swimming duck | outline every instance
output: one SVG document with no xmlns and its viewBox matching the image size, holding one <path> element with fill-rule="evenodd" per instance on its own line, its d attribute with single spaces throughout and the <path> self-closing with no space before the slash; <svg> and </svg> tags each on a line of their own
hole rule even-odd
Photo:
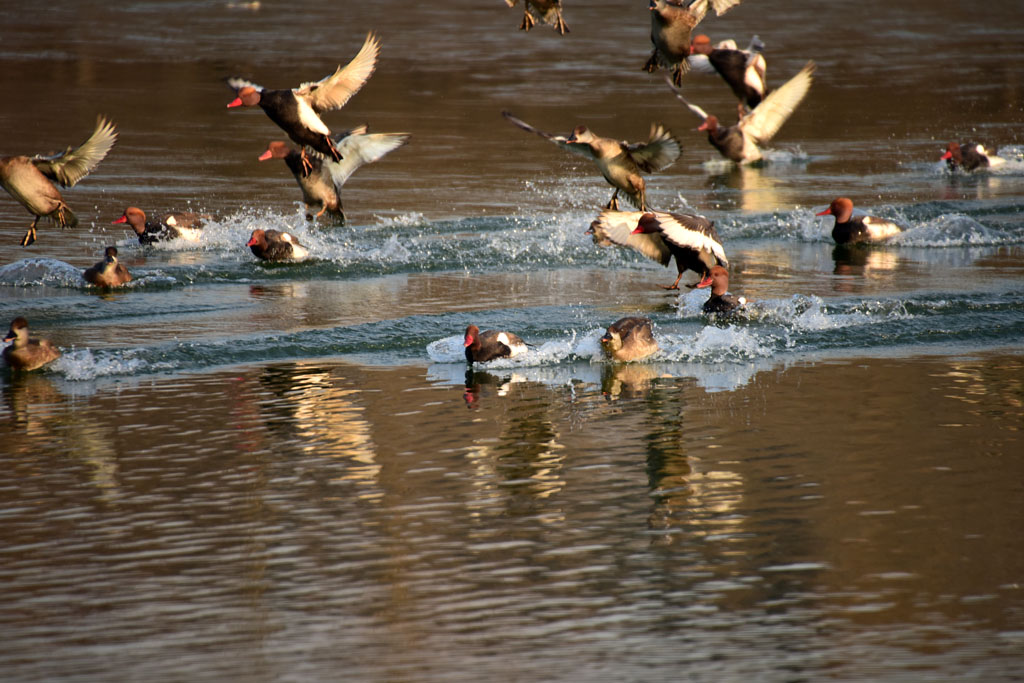
<svg viewBox="0 0 1024 683">
<path fill-rule="evenodd" d="M 612 243 L 633 248 L 649 258 L 667 266 L 671 259 L 675 258 L 678 275 L 672 285 L 660 287 L 670 290 L 676 290 L 683 273 L 690 269 L 700 276 L 699 286 L 711 285 L 710 270 L 716 265 L 728 266 L 728 261 L 713 222 L 703 216 L 660 212 L 623 212 L 604 210 L 591 225 L 587 233 L 592 234 L 595 242 L 604 247 Z"/>
<path fill-rule="evenodd" d="M 529 31 L 538 19 L 550 25 L 562 35 L 570 31 L 563 20 L 561 0 L 523 0 L 524 8 L 524 18 L 519 30 Z M 509 8 L 514 7 L 518 0 L 505 0 Z"/>
<path fill-rule="evenodd" d="M 115 246 L 108 246 L 105 250 L 104 260 L 97 263 L 84 271 L 83 276 L 86 281 L 96 286 L 109 288 L 118 287 L 132 280 L 131 276 L 125 266 L 117 260 L 118 251 Z"/>
<path fill-rule="evenodd" d="M 305 175 L 300 152 L 293 149 L 283 141 L 272 141 L 265 152 L 258 157 L 261 162 L 270 159 L 283 159 L 295 178 L 302 192 L 307 211 L 320 207 L 316 214 L 308 213 L 307 219 L 320 218 L 326 213 L 337 222 L 344 222 L 345 218 L 342 205 L 341 188 L 352 174 L 365 164 L 374 162 L 407 142 L 410 135 L 403 133 L 388 133 L 368 134 L 365 124 L 332 139 L 343 158 L 340 162 L 315 157 L 309 158 L 311 171 Z"/>
<path fill-rule="evenodd" d="M 766 61 L 762 53 L 763 45 L 756 35 L 751 42 L 751 48 L 745 51 L 736 49 L 734 42 L 732 47 L 712 46 L 709 36 L 702 34 L 695 37 L 690 47 L 690 56 L 702 55 L 706 58 L 711 69 L 722 77 L 739 100 L 738 116 L 742 118 L 747 111 L 752 111 L 763 99 L 767 90 L 766 81 Z"/>
<path fill-rule="evenodd" d="M 464 344 L 467 363 L 484 362 L 503 357 L 513 357 L 527 352 L 527 345 L 519 336 L 511 332 L 490 330 L 481 333 L 477 325 L 469 325 L 465 331 Z"/>
<path fill-rule="evenodd" d="M 870 216 L 853 217 L 853 203 L 849 198 L 841 197 L 833 200 L 828 208 L 816 214 L 817 216 L 830 215 L 835 216 L 835 223 L 831 234 L 837 244 L 863 243 L 883 241 L 900 233 L 903 229 L 898 225 L 886 219 Z"/>
<path fill-rule="evenodd" d="M 202 234 L 203 219 L 209 219 L 211 216 L 192 212 L 174 212 L 165 214 L 157 221 L 148 221 L 145 212 L 137 207 L 127 207 L 120 218 L 114 220 L 111 224 L 122 224 L 127 223 L 136 233 L 139 243 L 143 245 L 149 245 L 159 242 L 181 239 L 190 242 L 199 242 Z"/>
<path fill-rule="evenodd" d="M 710 144 L 716 148 L 722 156 L 738 163 L 750 163 L 759 161 L 764 157 L 758 146 L 770 141 L 806 95 L 810 87 L 815 66 L 814 62 L 808 62 L 801 71 L 779 88 L 771 92 L 751 111 L 740 118 L 737 124 L 727 127 L 721 126 L 717 117 L 706 113 L 699 107 L 688 102 L 679 90 L 669 83 L 679 100 L 701 119 L 702 123 L 697 130 L 707 132 Z"/>
<path fill-rule="evenodd" d="M 227 79 L 229 86 L 236 90 L 237 96 L 227 107 L 258 106 L 300 147 L 300 153 L 307 174 L 313 170 L 306 151 L 306 146 L 337 162 L 342 160 L 342 155 L 331 138 L 331 132 L 319 116 L 326 111 L 340 109 L 365 84 L 374 71 L 380 47 L 379 40 L 370 32 L 360 50 L 350 63 L 343 68 L 339 66 L 335 73 L 317 82 L 305 83 L 294 89 L 269 90 L 249 81 L 236 77 Z"/>
<path fill-rule="evenodd" d="M 3 350 L 3 358 L 7 366 L 15 370 L 32 371 L 60 357 L 61 353 L 58 348 L 45 338 L 30 339 L 29 334 L 28 323 L 24 317 L 17 317 L 12 322 L 8 333 L 2 341 L 7 342 L 14 342 Z"/>
<path fill-rule="evenodd" d="M 682 142 L 660 124 L 652 124 L 649 140 L 645 143 L 628 143 L 598 136 L 582 125 L 576 127 L 569 136 L 554 135 L 538 130 L 505 111 L 502 115 L 519 128 L 550 140 L 565 149 L 593 160 L 607 182 L 616 189 L 606 208 L 618 209 L 618 192 L 624 193 L 631 204 L 643 211 L 647 209 L 644 180 L 640 174 L 660 171 L 674 163 L 679 158 L 683 148 Z"/>
<path fill-rule="evenodd" d="M 246 245 L 256 257 L 267 261 L 302 260 L 309 256 L 309 251 L 299 243 L 297 239 L 289 233 L 275 230 L 255 229 Z"/>
<path fill-rule="evenodd" d="M 649 7 L 651 14 L 651 39 L 654 49 L 643 69 L 651 74 L 660 67 L 672 69 L 672 81 L 679 86 L 683 76 L 689 68 L 687 58 L 690 53 L 691 32 L 702 20 L 710 7 L 720 16 L 735 5 L 739 4 L 742 0 L 650 0 Z"/>
<path fill-rule="evenodd" d="M 965 171 L 973 171 L 980 168 L 998 167 L 1006 163 L 1006 159 L 996 156 L 994 152 L 987 149 L 982 145 L 974 142 L 966 142 L 962 144 L 949 141 L 946 152 L 939 159 L 946 161 L 950 169 L 961 168 Z"/>
<path fill-rule="evenodd" d="M 78 220 L 55 186 L 54 181 L 66 188 L 73 186 L 97 167 L 116 142 L 117 136 L 115 125 L 99 116 L 94 130 L 88 139 L 76 148 L 69 147 L 63 152 L 48 156 L 12 156 L 0 158 L 0 183 L 9 194 L 23 205 L 35 218 L 21 242 L 21 246 L 28 246 L 36 241 L 36 226 L 41 217 L 48 217 L 62 228 L 73 228 L 78 224 Z"/>
<path fill-rule="evenodd" d="M 600 342 L 605 353 L 612 359 L 616 361 L 626 362 L 640 359 L 655 353 L 658 349 L 657 343 L 653 336 L 651 320 L 645 317 L 625 317 L 618 320 L 608 327 L 606 333 L 601 337 Z"/>
<path fill-rule="evenodd" d="M 703 313 L 710 315 L 717 314 L 730 314 L 747 303 L 745 298 L 728 294 L 729 284 L 728 270 L 720 266 L 715 266 L 710 271 L 711 283 L 711 295 L 702 308 Z"/>
</svg>

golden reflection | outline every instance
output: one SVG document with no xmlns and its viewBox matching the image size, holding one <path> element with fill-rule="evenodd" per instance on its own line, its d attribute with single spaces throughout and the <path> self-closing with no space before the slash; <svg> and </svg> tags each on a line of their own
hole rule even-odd
<svg viewBox="0 0 1024 683">
<path fill-rule="evenodd" d="M 560 409 L 563 398 L 544 387 L 538 393 L 536 383 L 525 381 L 515 375 L 500 377 L 491 373 L 468 370 L 464 395 L 468 408 L 479 407 L 481 397 L 496 393 L 506 398 L 501 434 L 497 437 L 478 438 L 466 451 L 466 456 L 474 466 L 473 499 L 468 505 L 472 511 L 492 507 L 495 496 L 505 495 L 509 507 L 530 506 L 525 502 L 554 498 L 564 487 L 565 446 L 561 443 L 552 413 Z M 564 517 L 560 510 L 544 516 L 546 521 L 559 521 Z"/>
<path fill-rule="evenodd" d="M 747 212 L 770 213 L 777 211 L 783 206 L 791 206 L 797 203 L 796 195 L 791 191 L 786 191 L 793 185 L 781 182 L 780 178 L 767 172 L 771 165 L 738 165 L 730 163 L 723 168 L 711 167 L 720 171 L 708 177 L 709 198 L 719 209 L 740 209 Z"/>
<path fill-rule="evenodd" d="M 262 408 L 271 415 L 265 419 L 271 429 L 286 429 L 294 432 L 294 442 L 303 444 L 303 450 L 331 457 L 348 459 L 351 464 L 336 482 L 347 481 L 360 485 L 363 499 L 378 501 L 384 496 L 379 481 L 381 467 L 377 460 L 377 449 L 372 437 L 372 428 L 365 416 L 365 407 L 358 402 L 361 390 L 341 386 L 341 380 L 317 364 L 301 363 L 266 368 L 260 378 L 261 385 L 269 387 L 280 399 Z"/>
<path fill-rule="evenodd" d="M 1024 360 L 1013 357 L 1002 357 L 996 359 L 952 362 L 947 372 L 941 375 L 949 379 L 951 386 L 943 396 L 970 405 L 969 415 L 979 416 L 983 413 L 988 420 L 994 417 L 1010 417 L 1006 428 L 1017 432 L 1024 423 Z"/>
<path fill-rule="evenodd" d="M 661 375 L 655 368 L 648 364 L 632 363 L 634 364 L 609 364 L 602 367 L 601 382 L 601 393 L 608 401 L 614 401 L 623 398 L 641 398 L 647 395 L 651 390 L 653 380 Z"/>
<path fill-rule="evenodd" d="M 0 433 L 4 446 L 12 453 L 35 455 L 42 449 L 55 447 L 90 464 L 89 479 L 99 490 L 103 499 L 109 502 L 120 496 L 118 477 L 119 466 L 113 442 L 114 434 L 89 415 L 70 410 L 67 405 L 68 400 L 57 388 L 49 377 L 38 373 L 17 373 L 11 375 L 10 381 L 3 386 L 4 401 L 13 418 Z"/>
</svg>

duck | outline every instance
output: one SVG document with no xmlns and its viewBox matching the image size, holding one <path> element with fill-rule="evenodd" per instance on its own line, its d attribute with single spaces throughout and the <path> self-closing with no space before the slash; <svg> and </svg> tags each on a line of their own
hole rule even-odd
<svg viewBox="0 0 1024 683">
<path fill-rule="evenodd" d="M 476 325 L 471 324 L 466 329 L 464 339 L 465 355 L 468 364 L 487 362 L 496 358 L 514 357 L 527 351 L 527 345 L 518 335 L 505 331 L 488 330 L 481 333 Z"/>
<path fill-rule="evenodd" d="M 997 156 L 993 151 L 986 149 L 983 145 L 972 142 L 959 143 L 949 142 L 945 153 L 941 156 L 940 160 L 946 161 L 949 168 L 953 170 L 959 167 L 966 171 L 971 171 L 1001 166 L 1006 163 L 1006 159 Z"/>
<path fill-rule="evenodd" d="M 594 161 L 606 181 L 616 189 L 605 208 L 618 209 L 618 196 L 621 191 L 631 204 L 642 211 L 647 211 L 646 186 L 641 173 L 651 173 L 660 171 L 672 165 L 681 155 L 683 148 L 682 142 L 661 124 L 652 124 L 648 141 L 644 143 L 629 143 L 598 136 L 582 125 L 576 126 L 569 136 L 550 134 L 539 130 L 517 118 L 508 111 L 503 111 L 503 116 L 517 127 L 545 138 L 565 149 L 578 154 Z"/>
<path fill-rule="evenodd" d="M 345 219 L 341 196 L 341 188 L 352 174 L 365 164 L 374 162 L 406 143 L 409 137 L 408 133 L 387 133 L 367 134 L 367 126 L 363 125 L 340 134 L 332 140 L 344 158 L 341 162 L 313 157 L 309 159 L 312 169 L 304 176 L 301 154 L 283 141 L 273 141 L 259 157 L 259 161 L 282 158 L 294 176 L 302 192 L 307 211 L 306 220 L 318 219 L 326 214 L 336 222 L 344 223 Z M 318 208 L 315 214 L 310 212 Z"/>
<path fill-rule="evenodd" d="M 763 54 L 763 44 L 757 36 L 752 39 L 750 48 L 744 51 L 736 49 L 734 41 L 731 47 L 713 46 L 709 37 L 702 33 L 693 39 L 690 48 L 691 57 L 704 56 L 707 60 L 711 70 L 721 76 L 739 100 L 738 115 L 741 119 L 746 112 L 755 109 L 764 98 L 767 90 L 766 80 L 766 61 Z"/>
<path fill-rule="evenodd" d="M 889 220 L 872 216 L 863 216 L 853 217 L 853 202 L 849 198 L 840 197 L 833 200 L 826 209 L 816 214 L 816 216 L 833 215 L 836 220 L 831 234 L 837 244 L 850 244 L 880 242 L 886 240 L 903 231 L 902 227 Z"/>
<path fill-rule="evenodd" d="M 72 187 L 94 170 L 110 151 L 117 140 L 116 126 L 100 115 L 91 136 L 76 148 L 68 147 L 65 151 L 48 156 L 9 156 L 0 158 L 0 185 L 35 217 L 21 242 L 23 248 L 32 245 L 37 239 L 36 227 L 40 218 L 45 217 L 50 218 L 64 230 L 77 227 L 78 220 L 54 184 L 55 181 L 65 188 Z"/>
<path fill-rule="evenodd" d="M 83 272 L 84 279 L 91 284 L 100 287 L 112 288 L 122 286 L 133 279 L 125 266 L 118 261 L 118 249 L 114 246 L 108 246 L 105 250 L 104 260 L 98 262 Z"/>
<path fill-rule="evenodd" d="M 259 106 L 300 148 L 300 154 L 307 174 L 313 170 L 307 152 L 307 147 L 339 163 L 343 157 L 331 137 L 332 133 L 319 116 L 324 112 L 342 108 L 354 94 L 362 88 L 374 71 L 379 53 L 381 43 L 371 31 L 367 36 L 362 47 L 355 57 L 343 68 L 339 66 L 335 73 L 317 82 L 304 83 L 293 89 L 271 90 L 239 77 L 228 78 L 226 83 L 236 91 L 237 97 L 228 104 L 227 108 Z"/>
<path fill-rule="evenodd" d="M 707 132 L 710 144 L 717 149 L 722 156 L 737 163 L 754 163 L 763 159 L 763 155 L 758 146 L 769 142 L 794 111 L 806 95 L 810 87 L 815 66 L 814 61 L 809 61 L 799 72 L 783 85 L 767 94 L 754 109 L 740 118 L 737 124 L 727 127 L 722 125 L 716 116 L 707 114 L 703 109 L 688 102 L 672 83 L 668 82 L 679 100 L 701 119 L 702 123 L 697 130 Z"/>
<path fill-rule="evenodd" d="M 283 231 L 255 229 L 246 245 L 250 248 L 253 254 L 260 259 L 269 261 L 302 260 L 308 257 L 309 251 L 291 234 Z"/>
<path fill-rule="evenodd" d="M 711 285 L 710 270 L 716 265 L 728 266 L 728 260 L 712 220 L 700 215 L 657 212 L 619 212 L 605 209 L 592 224 L 586 233 L 593 235 L 593 241 L 601 246 L 616 244 L 633 248 L 645 256 L 666 266 L 674 256 L 678 273 L 677 277 L 671 285 L 658 285 L 667 290 L 678 290 L 681 277 L 686 270 L 692 270 L 701 277 L 697 287 Z"/>
<path fill-rule="evenodd" d="M 3 358 L 7 366 L 14 370 L 29 371 L 37 369 L 55 360 L 61 356 L 60 350 L 48 340 L 40 338 L 30 339 L 27 319 L 19 316 L 12 321 L 8 332 L 3 341 L 12 343 L 3 350 Z"/>
<path fill-rule="evenodd" d="M 519 30 L 529 31 L 535 24 L 538 19 L 551 26 L 562 35 L 568 33 L 569 29 L 562 16 L 562 7 L 561 0 L 523 0 L 524 8 L 524 18 Z M 509 8 L 514 7 L 518 0 L 505 0 Z"/>
<path fill-rule="evenodd" d="M 733 7 L 740 4 L 741 0 L 650 0 L 649 7 L 651 14 L 651 41 L 654 47 L 652 54 L 642 69 L 651 74 L 662 66 L 672 71 L 672 82 L 681 86 L 682 78 L 690 67 L 687 58 L 690 54 L 691 32 L 703 19 L 710 7 L 720 16 Z"/>
<path fill-rule="evenodd" d="M 616 361 L 625 362 L 637 360 L 648 356 L 658 351 L 658 345 L 653 336 L 651 320 L 645 317 L 625 317 L 616 321 L 607 328 L 606 332 L 600 339 L 600 343 L 606 355 Z"/>
<path fill-rule="evenodd" d="M 144 211 L 137 207 L 131 206 L 126 208 L 121 217 L 115 220 L 111 224 L 127 224 L 134 230 L 141 245 L 151 245 L 155 243 L 179 239 L 191 242 L 197 243 L 201 240 L 203 223 L 203 219 L 210 219 L 209 215 L 192 212 L 174 212 L 165 214 L 157 221 L 147 221 L 147 217 Z"/>
<path fill-rule="evenodd" d="M 723 266 L 713 266 L 710 271 L 710 277 L 711 295 L 702 308 L 703 313 L 709 315 L 718 315 L 731 314 L 746 304 L 746 298 L 728 294 L 729 284 L 729 273 Z"/>
</svg>

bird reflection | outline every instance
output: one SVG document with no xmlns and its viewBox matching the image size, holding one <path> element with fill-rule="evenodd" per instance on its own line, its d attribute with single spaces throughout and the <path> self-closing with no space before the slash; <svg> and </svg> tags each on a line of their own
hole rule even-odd
<svg viewBox="0 0 1024 683">
<path fill-rule="evenodd" d="M 745 164 L 739 165 L 728 162 L 720 163 L 716 161 L 708 164 L 713 170 L 707 181 L 709 201 L 722 210 L 741 210 L 759 213 L 771 213 L 778 210 L 779 206 L 796 204 L 790 184 L 781 182 L 779 177 L 769 174 L 769 168 L 778 169 L 778 165 L 770 167 L 760 164 L 749 165 Z"/>
<path fill-rule="evenodd" d="M 88 476 L 92 484 L 97 487 L 101 499 L 111 502 L 120 497 L 119 462 L 114 445 L 115 432 L 88 414 L 71 410 L 65 405 L 68 401 L 49 377 L 35 373 L 14 373 L 3 386 L 4 402 L 14 417 L 0 431 L 0 438 L 8 452 L 33 457 L 49 450 L 72 454 L 89 465 Z"/>
<path fill-rule="evenodd" d="M 601 394 L 608 401 L 615 401 L 620 399 L 641 398 L 645 396 L 650 392 L 653 380 L 659 376 L 659 372 L 649 364 L 635 363 L 626 364 L 620 363 L 606 365 L 602 368 L 601 381 Z"/>
<path fill-rule="evenodd" d="M 377 461 L 377 449 L 372 437 L 372 428 L 365 416 L 365 406 L 360 402 L 361 390 L 345 386 L 345 378 L 320 366 L 298 363 L 267 367 L 260 376 L 260 383 L 272 391 L 276 398 L 261 405 L 260 410 L 268 430 L 281 433 L 283 439 L 303 445 L 305 450 L 330 457 L 347 459 L 351 464 L 336 481 L 349 481 L 363 485 L 362 497 L 369 499 L 380 498 L 379 476 L 381 468 Z"/>
<path fill-rule="evenodd" d="M 834 290 L 849 293 L 861 290 L 864 280 L 870 279 L 875 274 L 886 273 L 896 270 L 900 265 L 899 254 L 888 249 L 879 249 L 866 244 L 846 244 L 834 246 L 832 254 L 835 265 L 833 274 L 851 277 L 834 281 Z"/>
</svg>

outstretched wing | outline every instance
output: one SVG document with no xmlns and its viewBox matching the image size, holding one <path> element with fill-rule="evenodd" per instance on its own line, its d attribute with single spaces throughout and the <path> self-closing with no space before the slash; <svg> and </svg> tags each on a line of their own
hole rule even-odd
<svg viewBox="0 0 1024 683">
<path fill-rule="evenodd" d="M 116 142 L 117 134 L 115 125 L 100 115 L 97 119 L 95 130 L 87 140 L 76 148 L 69 147 L 62 153 L 48 157 L 38 156 L 31 159 L 36 168 L 46 176 L 66 187 L 71 187 L 88 174 L 102 161 Z"/>
<path fill-rule="evenodd" d="M 585 157 L 589 159 L 593 159 L 593 153 L 589 145 L 575 144 L 567 142 L 569 137 L 565 136 L 552 134 L 542 131 L 519 119 L 508 111 L 502 111 L 502 116 L 514 125 L 525 131 L 538 135 L 556 144 L 563 149 Z"/>
<path fill-rule="evenodd" d="M 380 42 L 372 32 L 367 35 L 362 47 L 355 57 L 343 68 L 339 66 L 334 74 L 317 82 L 305 83 L 293 90 L 296 96 L 306 100 L 315 112 L 320 113 L 341 108 L 367 81 L 374 71 L 380 48 Z"/>
<path fill-rule="evenodd" d="M 258 92 L 262 93 L 264 91 L 264 87 L 255 83 L 239 77 L 230 77 L 225 80 L 229 87 L 230 87 L 237 92 L 246 87 L 251 87 Z"/>
<path fill-rule="evenodd" d="M 798 73 L 783 85 L 768 94 L 762 102 L 751 112 L 742 118 L 738 124 L 745 134 L 762 144 L 770 140 L 792 114 L 807 93 L 812 82 L 812 75 L 816 67 L 814 61 L 809 61 Z"/>
<path fill-rule="evenodd" d="M 654 220 L 664 239 L 680 247 L 713 254 L 722 265 L 728 267 L 728 262 L 724 249 L 714 228 L 713 223 L 703 216 L 660 212 L 649 212 L 643 216 L 643 220 Z"/>
<path fill-rule="evenodd" d="M 692 112 L 699 118 L 700 118 L 702 122 L 708 118 L 708 114 L 698 106 L 690 103 L 683 95 L 681 89 L 675 86 L 671 78 L 667 74 L 664 77 L 668 86 L 675 94 L 678 99 Z"/>
<path fill-rule="evenodd" d="M 604 246 L 612 244 L 629 247 L 638 251 L 648 258 L 667 266 L 671 259 L 671 252 L 660 235 L 644 233 L 632 234 L 645 212 L 626 212 L 607 210 L 602 211 L 596 220 L 592 222 L 589 232 L 592 232 L 595 243 Z"/>
<path fill-rule="evenodd" d="M 336 147 L 343 157 L 339 163 L 325 158 L 326 165 L 331 175 L 335 187 L 340 189 L 351 175 L 363 165 L 374 162 L 406 143 L 410 136 L 406 133 L 389 133 L 367 134 L 365 125 L 334 139 Z"/>
<path fill-rule="evenodd" d="M 683 150 L 682 142 L 660 124 L 652 124 L 649 140 L 645 143 L 636 143 L 625 146 L 628 154 L 641 170 L 649 173 L 660 171 L 674 163 L 679 157 Z"/>
</svg>

